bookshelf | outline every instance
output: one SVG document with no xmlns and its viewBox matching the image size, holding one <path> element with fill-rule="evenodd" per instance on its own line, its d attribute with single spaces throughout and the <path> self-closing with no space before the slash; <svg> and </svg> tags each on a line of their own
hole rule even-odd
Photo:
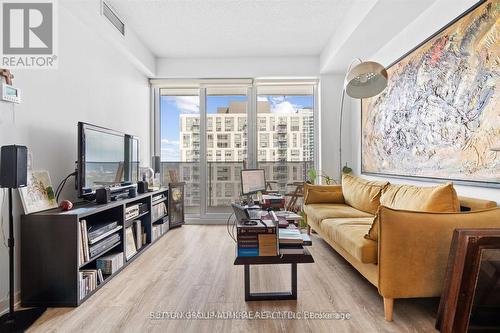
<svg viewBox="0 0 500 333">
<path fill-rule="evenodd" d="M 161 194 L 165 198 L 161 202 L 166 202 L 168 197 L 168 189 L 161 190 L 138 195 L 134 198 L 125 199 L 104 204 L 98 204 L 89 202 L 79 203 L 71 210 L 66 212 L 56 209 L 22 216 L 21 225 L 21 304 L 25 307 L 43 306 L 50 307 L 76 307 L 83 303 L 151 246 L 168 231 L 168 214 L 166 210 L 163 217 L 153 221 L 152 207 L 160 202 L 152 202 L 152 198 Z M 110 235 L 116 233 L 120 235 L 120 241 L 111 247 L 82 262 L 80 253 L 81 239 L 81 224 L 84 219 L 88 227 L 106 222 L 117 221 L 117 227 Z M 80 288 L 80 271 L 97 270 L 97 259 L 111 254 L 123 257 L 123 266 L 109 275 L 104 275 L 104 280 L 83 295 Z M 139 220 L 145 236 L 141 247 L 136 249 L 136 253 L 127 260 L 126 255 L 126 230 L 135 220 Z M 125 209 L 136 204 L 146 204 L 146 211 L 133 218 L 125 220 Z M 164 222 L 160 234 L 154 225 L 161 223 L 162 218 Z M 156 239 L 152 237 L 154 230 Z"/>
</svg>

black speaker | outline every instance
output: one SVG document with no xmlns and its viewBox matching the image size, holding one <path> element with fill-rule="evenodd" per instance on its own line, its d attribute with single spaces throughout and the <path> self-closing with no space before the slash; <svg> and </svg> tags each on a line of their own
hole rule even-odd
<svg viewBox="0 0 500 333">
<path fill-rule="evenodd" d="M 148 192 L 148 182 L 144 181 L 139 181 L 137 184 L 137 192 L 142 194 Z"/>
<path fill-rule="evenodd" d="M 97 189 L 96 190 L 96 203 L 101 204 L 106 204 L 110 202 L 111 200 L 111 193 L 109 188 L 99 188 Z"/>
<path fill-rule="evenodd" d="M 154 171 L 155 174 L 160 173 L 161 166 L 160 157 L 161 156 L 152 156 L 152 167 Z"/>
<path fill-rule="evenodd" d="M 26 146 L 9 145 L 1 147 L 0 170 L 0 187 L 7 188 L 17 188 L 27 186 L 27 156 L 28 154 Z"/>
</svg>

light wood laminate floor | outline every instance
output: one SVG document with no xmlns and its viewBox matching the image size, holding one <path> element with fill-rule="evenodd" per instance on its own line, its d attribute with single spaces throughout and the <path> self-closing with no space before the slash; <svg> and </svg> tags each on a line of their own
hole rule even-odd
<svg viewBox="0 0 500 333">
<path fill-rule="evenodd" d="M 283 332 L 433 332 L 438 299 L 417 299 L 395 300 L 394 322 L 385 322 L 383 312 L 383 302 L 376 289 L 318 236 L 313 235 L 313 245 L 310 249 L 316 263 L 298 265 L 298 301 L 251 302 L 245 303 L 243 287 L 243 266 L 233 266 L 235 247 L 224 226 L 211 226 L 189 225 L 172 230 L 88 300 L 78 308 L 51 308 L 31 327 L 30 332 Z M 273 320 L 151 320 L 150 313 L 166 311 L 235 311 L 350 312 L 350 320 L 320 320 L 312 319 L 290 320 L 281 319 Z M 273 265 L 251 268 L 252 291 L 271 289 L 287 290 L 290 286 L 290 265 Z"/>
</svg>

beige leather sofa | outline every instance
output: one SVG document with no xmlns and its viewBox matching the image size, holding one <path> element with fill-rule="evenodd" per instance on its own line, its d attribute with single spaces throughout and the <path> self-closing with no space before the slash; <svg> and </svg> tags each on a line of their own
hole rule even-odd
<svg viewBox="0 0 500 333">
<path fill-rule="evenodd" d="M 306 185 L 304 193 L 304 210 L 309 231 L 313 229 L 369 281 L 378 288 L 379 294 L 383 297 L 385 317 L 387 321 L 392 321 L 394 300 L 398 298 L 431 297 L 440 296 L 442 290 L 453 230 L 457 228 L 500 227 L 500 209 L 494 201 L 457 197 L 452 185 L 448 184 L 430 188 L 396 185 L 380 182 L 372 182 L 355 177 L 344 175 L 343 186 Z"/>
</svg>

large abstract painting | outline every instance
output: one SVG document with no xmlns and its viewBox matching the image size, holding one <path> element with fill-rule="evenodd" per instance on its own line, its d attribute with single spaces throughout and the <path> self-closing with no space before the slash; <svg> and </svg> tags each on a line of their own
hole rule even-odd
<svg viewBox="0 0 500 333">
<path fill-rule="evenodd" d="M 479 185 L 498 186 L 500 182 L 500 152 L 494 150 L 500 146 L 500 86 L 498 82 L 500 75 L 500 0 L 489 0 L 480 3 L 423 43 L 388 68 L 389 79 L 388 86 L 384 92 L 376 96 L 362 101 L 362 172 L 378 174 L 471 181 Z"/>
</svg>

